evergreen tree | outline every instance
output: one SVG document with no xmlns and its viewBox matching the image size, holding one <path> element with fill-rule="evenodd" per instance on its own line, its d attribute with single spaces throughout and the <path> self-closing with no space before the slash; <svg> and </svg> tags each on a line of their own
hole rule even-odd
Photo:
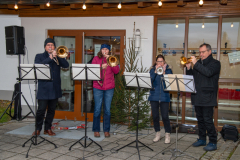
<svg viewBox="0 0 240 160">
<path fill-rule="evenodd" d="M 124 80 L 122 74 L 123 69 L 124 69 L 122 65 L 121 69 L 120 74 L 116 75 L 115 78 L 115 91 L 113 97 L 111 109 L 111 123 L 118 124 L 128 124 L 128 129 L 131 130 L 136 130 L 137 109 L 138 99 L 138 88 L 131 87 L 127 87 L 125 88 L 124 84 Z M 135 51 L 134 41 L 129 42 L 129 48 L 126 52 L 126 49 L 124 54 L 125 62 L 125 71 L 127 72 L 140 73 L 148 72 L 149 71 L 145 68 L 144 68 L 141 60 L 141 66 L 142 67 L 138 68 L 138 63 L 139 59 L 137 57 L 139 52 L 135 52 Z M 146 94 L 150 91 L 146 89 L 140 89 L 139 94 L 139 129 L 143 129 L 149 126 L 150 122 L 150 117 L 149 113 L 150 109 L 150 105 L 147 99 L 147 95 Z"/>
</svg>

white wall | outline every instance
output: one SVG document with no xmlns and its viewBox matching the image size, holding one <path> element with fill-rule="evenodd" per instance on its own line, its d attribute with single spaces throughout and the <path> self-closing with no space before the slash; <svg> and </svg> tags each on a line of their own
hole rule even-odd
<svg viewBox="0 0 240 160">
<path fill-rule="evenodd" d="M 126 49 L 129 46 L 128 41 L 128 37 L 132 37 L 133 33 L 134 21 L 135 23 L 135 29 L 139 28 L 141 30 L 142 38 L 147 38 L 142 40 L 142 53 L 141 51 L 144 66 L 148 68 L 150 67 L 152 60 L 152 52 L 153 30 L 153 16 L 138 16 L 134 17 L 74 17 L 62 18 L 60 17 L 56 18 L 52 17 L 48 18 L 21 18 L 22 25 L 25 29 L 25 42 L 28 49 L 29 55 L 30 63 L 33 63 L 35 55 L 44 51 L 43 45 L 44 41 L 47 37 L 47 29 L 77 29 L 82 30 L 80 29 L 95 30 L 122 30 L 122 29 L 126 30 Z"/>
<path fill-rule="evenodd" d="M 18 65 L 18 57 L 17 55 L 9 56 L 11 55 L 6 55 L 6 50 L 5 31 L 5 26 L 10 26 L 14 25 L 21 26 L 21 20 L 18 16 L 6 15 L 0 15 L 0 47 L 1 51 L 0 66 L 0 77 L 1 75 L 0 82 L 0 90 L 11 91 L 15 90 L 14 89 L 14 85 L 16 82 L 16 78 L 18 77 L 18 73 L 17 69 Z"/>
</svg>

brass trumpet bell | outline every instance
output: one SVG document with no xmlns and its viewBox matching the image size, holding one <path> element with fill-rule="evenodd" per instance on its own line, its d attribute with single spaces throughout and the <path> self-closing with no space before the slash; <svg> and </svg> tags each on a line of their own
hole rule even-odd
<svg viewBox="0 0 240 160">
<path fill-rule="evenodd" d="M 180 58 L 180 63 L 183 65 L 190 63 L 191 63 L 191 57 L 189 58 L 187 58 L 183 56 Z M 196 56 L 196 59 L 200 59 L 200 56 Z"/>
<path fill-rule="evenodd" d="M 110 55 L 107 59 L 107 63 L 109 66 L 114 67 L 118 65 L 119 63 L 119 61 L 117 57 L 111 55 L 111 57 Z"/>
<path fill-rule="evenodd" d="M 69 51 L 67 47 L 65 46 L 59 46 L 56 51 L 57 52 L 57 56 L 61 58 L 66 58 L 68 55 Z"/>
<path fill-rule="evenodd" d="M 159 75 L 162 75 L 163 73 L 163 67 L 159 66 L 161 67 L 159 67 L 156 69 L 156 73 Z"/>
</svg>

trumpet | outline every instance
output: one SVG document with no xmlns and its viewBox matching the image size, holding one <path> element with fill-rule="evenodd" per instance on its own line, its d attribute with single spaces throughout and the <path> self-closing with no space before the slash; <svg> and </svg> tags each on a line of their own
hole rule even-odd
<svg viewBox="0 0 240 160">
<path fill-rule="evenodd" d="M 66 58 L 68 55 L 69 51 L 67 47 L 62 45 L 62 46 L 57 47 L 56 52 L 58 57 L 61 58 Z M 58 59 L 57 58 L 53 58 L 53 59 L 57 64 L 58 66 L 59 64 Z"/>
<path fill-rule="evenodd" d="M 183 65 L 190 63 L 191 63 L 191 59 L 193 58 L 189 57 L 191 58 L 187 58 L 183 56 L 180 58 L 180 63 Z M 200 59 L 201 57 L 200 56 L 196 56 L 196 59 Z"/>
<path fill-rule="evenodd" d="M 157 68 L 156 71 L 156 72 L 158 75 L 162 75 L 164 71 L 163 70 L 163 66 L 162 68 L 161 66 Z"/>
</svg>

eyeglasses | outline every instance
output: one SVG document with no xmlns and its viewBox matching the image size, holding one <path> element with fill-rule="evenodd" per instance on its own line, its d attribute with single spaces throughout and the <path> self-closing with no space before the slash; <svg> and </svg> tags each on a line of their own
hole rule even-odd
<svg viewBox="0 0 240 160">
<path fill-rule="evenodd" d="M 163 61 L 157 61 L 155 62 L 161 63 L 165 62 Z"/>
<path fill-rule="evenodd" d="M 203 54 L 207 51 L 208 51 L 210 50 L 206 50 L 204 51 L 199 51 L 199 54 L 203 53 L 201 54 Z"/>
</svg>

